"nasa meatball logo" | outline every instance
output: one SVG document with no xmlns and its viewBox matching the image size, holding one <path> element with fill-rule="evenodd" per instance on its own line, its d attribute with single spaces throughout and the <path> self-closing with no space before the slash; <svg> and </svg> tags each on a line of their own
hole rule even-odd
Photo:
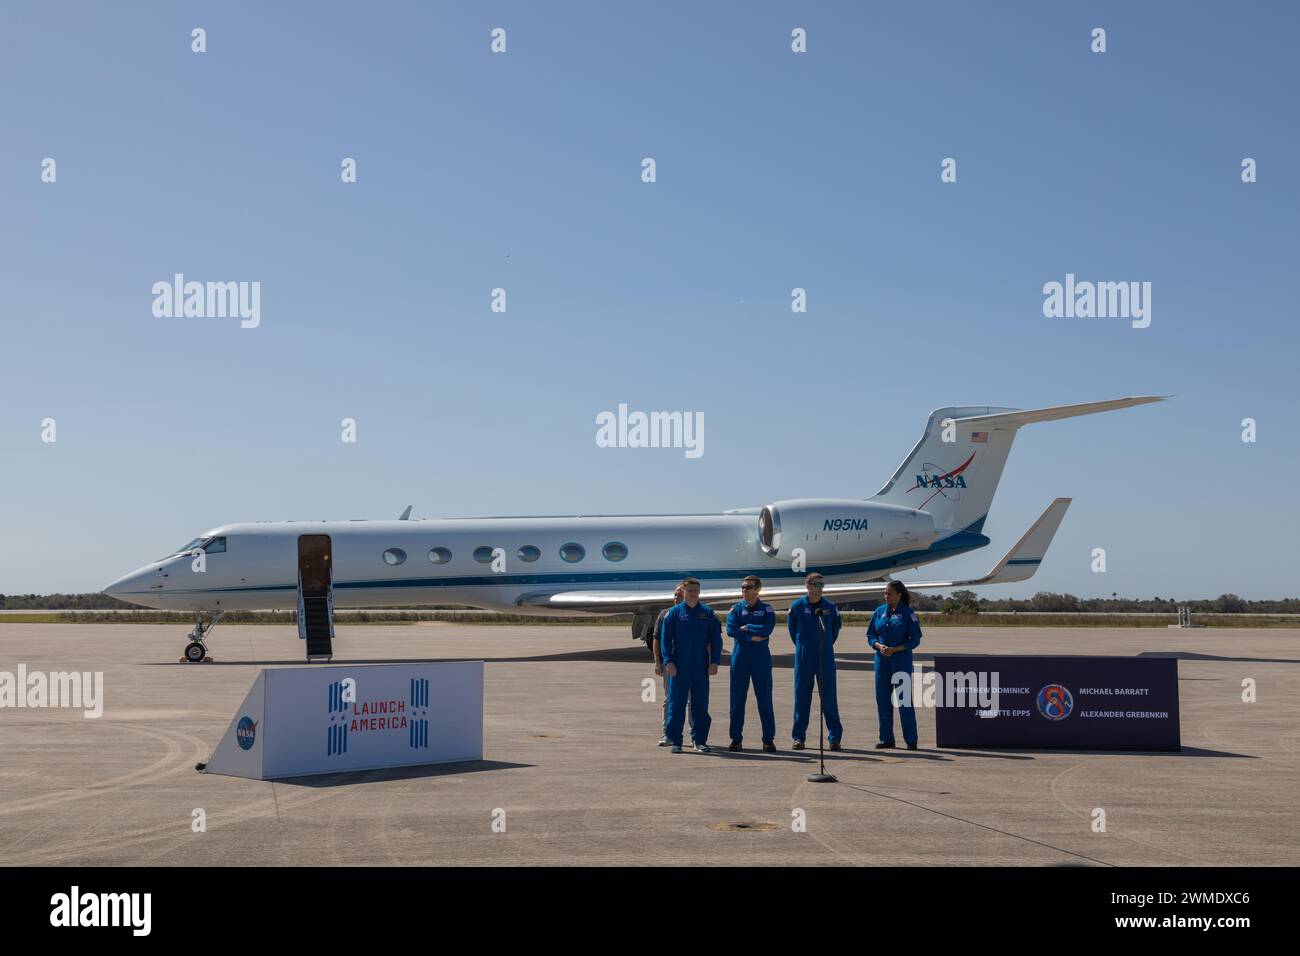
<svg viewBox="0 0 1300 956">
<path fill-rule="evenodd" d="M 1072 712 L 1074 704 L 1072 694 L 1063 684 L 1047 684 L 1038 692 L 1036 700 L 1039 713 L 1050 721 L 1059 721 L 1068 717 Z"/>
<path fill-rule="evenodd" d="M 255 742 L 257 723 L 247 716 L 243 716 L 236 727 L 236 737 L 238 745 L 243 750 L 250 750 L 253 746 Z"/>
</svg>

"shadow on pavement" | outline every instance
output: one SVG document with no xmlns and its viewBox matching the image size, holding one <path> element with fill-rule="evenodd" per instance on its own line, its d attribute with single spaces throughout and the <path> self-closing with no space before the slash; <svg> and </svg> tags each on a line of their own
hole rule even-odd
<svg viewBox="0 0 1300 956">
<path fill-rule="evenodd" d="M 533 765 L 484 760 L 335 773 L 275 779 L 273 783 L 318 788 L 436 777 L 509 769 L 529 768 Z"/>
</svg>

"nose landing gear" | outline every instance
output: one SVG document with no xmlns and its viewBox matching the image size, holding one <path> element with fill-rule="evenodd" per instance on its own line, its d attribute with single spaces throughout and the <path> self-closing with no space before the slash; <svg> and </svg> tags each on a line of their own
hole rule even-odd
<svg viewBox="0 0 1300 956">
<path fill-rule="evenodd" d="M 191 663 L 209 662 L 213 659 L 208 654 L 204 639 L 217 624 L 222 614 L 220 610 L 213 612 L 206 612 L 201 610 L 197 612 L 195 626 L 188 636 L 189 640 L 185 648 L 182 662 Z"/>
</svg>

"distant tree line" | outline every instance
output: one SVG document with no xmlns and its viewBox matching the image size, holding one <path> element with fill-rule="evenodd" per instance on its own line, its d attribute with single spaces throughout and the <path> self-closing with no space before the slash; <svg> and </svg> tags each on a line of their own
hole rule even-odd
<svg viewBox="0 0 1300 956">
<path fill-rule="evenodd" d="M 1230 593 L 1212 599 L 1140 598 L 1080 598 L 1072 594 L 1041 591 L 1027 599 L 980 598 L 971 590 L 957 590 L 947 596 L 913 593 L 912 606 L 917 611 L 941 611 L 946 613 L 968 615 L 983 612 L 1144 613 L 1162 613 L 1175 614 L 1178 607 L 1187 605 L 1195 613 L 1281 613 L 1300 614 L 1300 598 L 1247 600 Z M 880 602 L 859 601 L 840 605 L 844 610 L 870 610 Z"/>
<path fill-rule="evenodd" d="M 0 594 L 0 609 L 15 610 L 95 610 L 132 609 L 132 605 L 101 593 L 64 594 L 60 593 L 43 595 L 32 594 L 20 595 L 8 595 Z"/>
<path fill-rule="evenodd" d="M 986 612 L 1143 613 L 1175 613 L 1179 606 L 1189 606 L 1194 613 L 1281 613 L 1300 614 L 1300 598 L 1247 600 L 1233 594 L 1223 594 L 1213 599 L 1180 599 L 1155 597 L 1148 599 L 1119 598 L 1116 594 L 1109 598 L 1080 598 L 1068 593 L 1039 592 L 1029 599 L 979 598 L 972 590 L 957 590 L 946 596 L 914 593 L 911 606 L 918 611 L 936 611 L 966 615 Z M 8 595 L 0 594 L 0 610 L 97 610 L 134 609 L 132 605 L 100 593 Z M 870 600 L 838 603 L 842 610 L 872 610 L 881 602 Z M 412 608 L 442 608 L 442 605 L 416 606 Z"/>
</svg>

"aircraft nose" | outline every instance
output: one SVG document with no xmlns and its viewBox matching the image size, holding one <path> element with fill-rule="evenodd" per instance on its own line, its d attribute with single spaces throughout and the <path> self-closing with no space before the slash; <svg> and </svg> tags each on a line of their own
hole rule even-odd
<svg viewBox="0 0 1300 956">
<path fill-rule="evenodd" d="M 142 589 L 140 585 L 141 571 L 134 571 L 115 580 L 103 589 L 103 593 L 112 597 L 125 600 L 131 592 L 137 592 Z"/>
</svg>

